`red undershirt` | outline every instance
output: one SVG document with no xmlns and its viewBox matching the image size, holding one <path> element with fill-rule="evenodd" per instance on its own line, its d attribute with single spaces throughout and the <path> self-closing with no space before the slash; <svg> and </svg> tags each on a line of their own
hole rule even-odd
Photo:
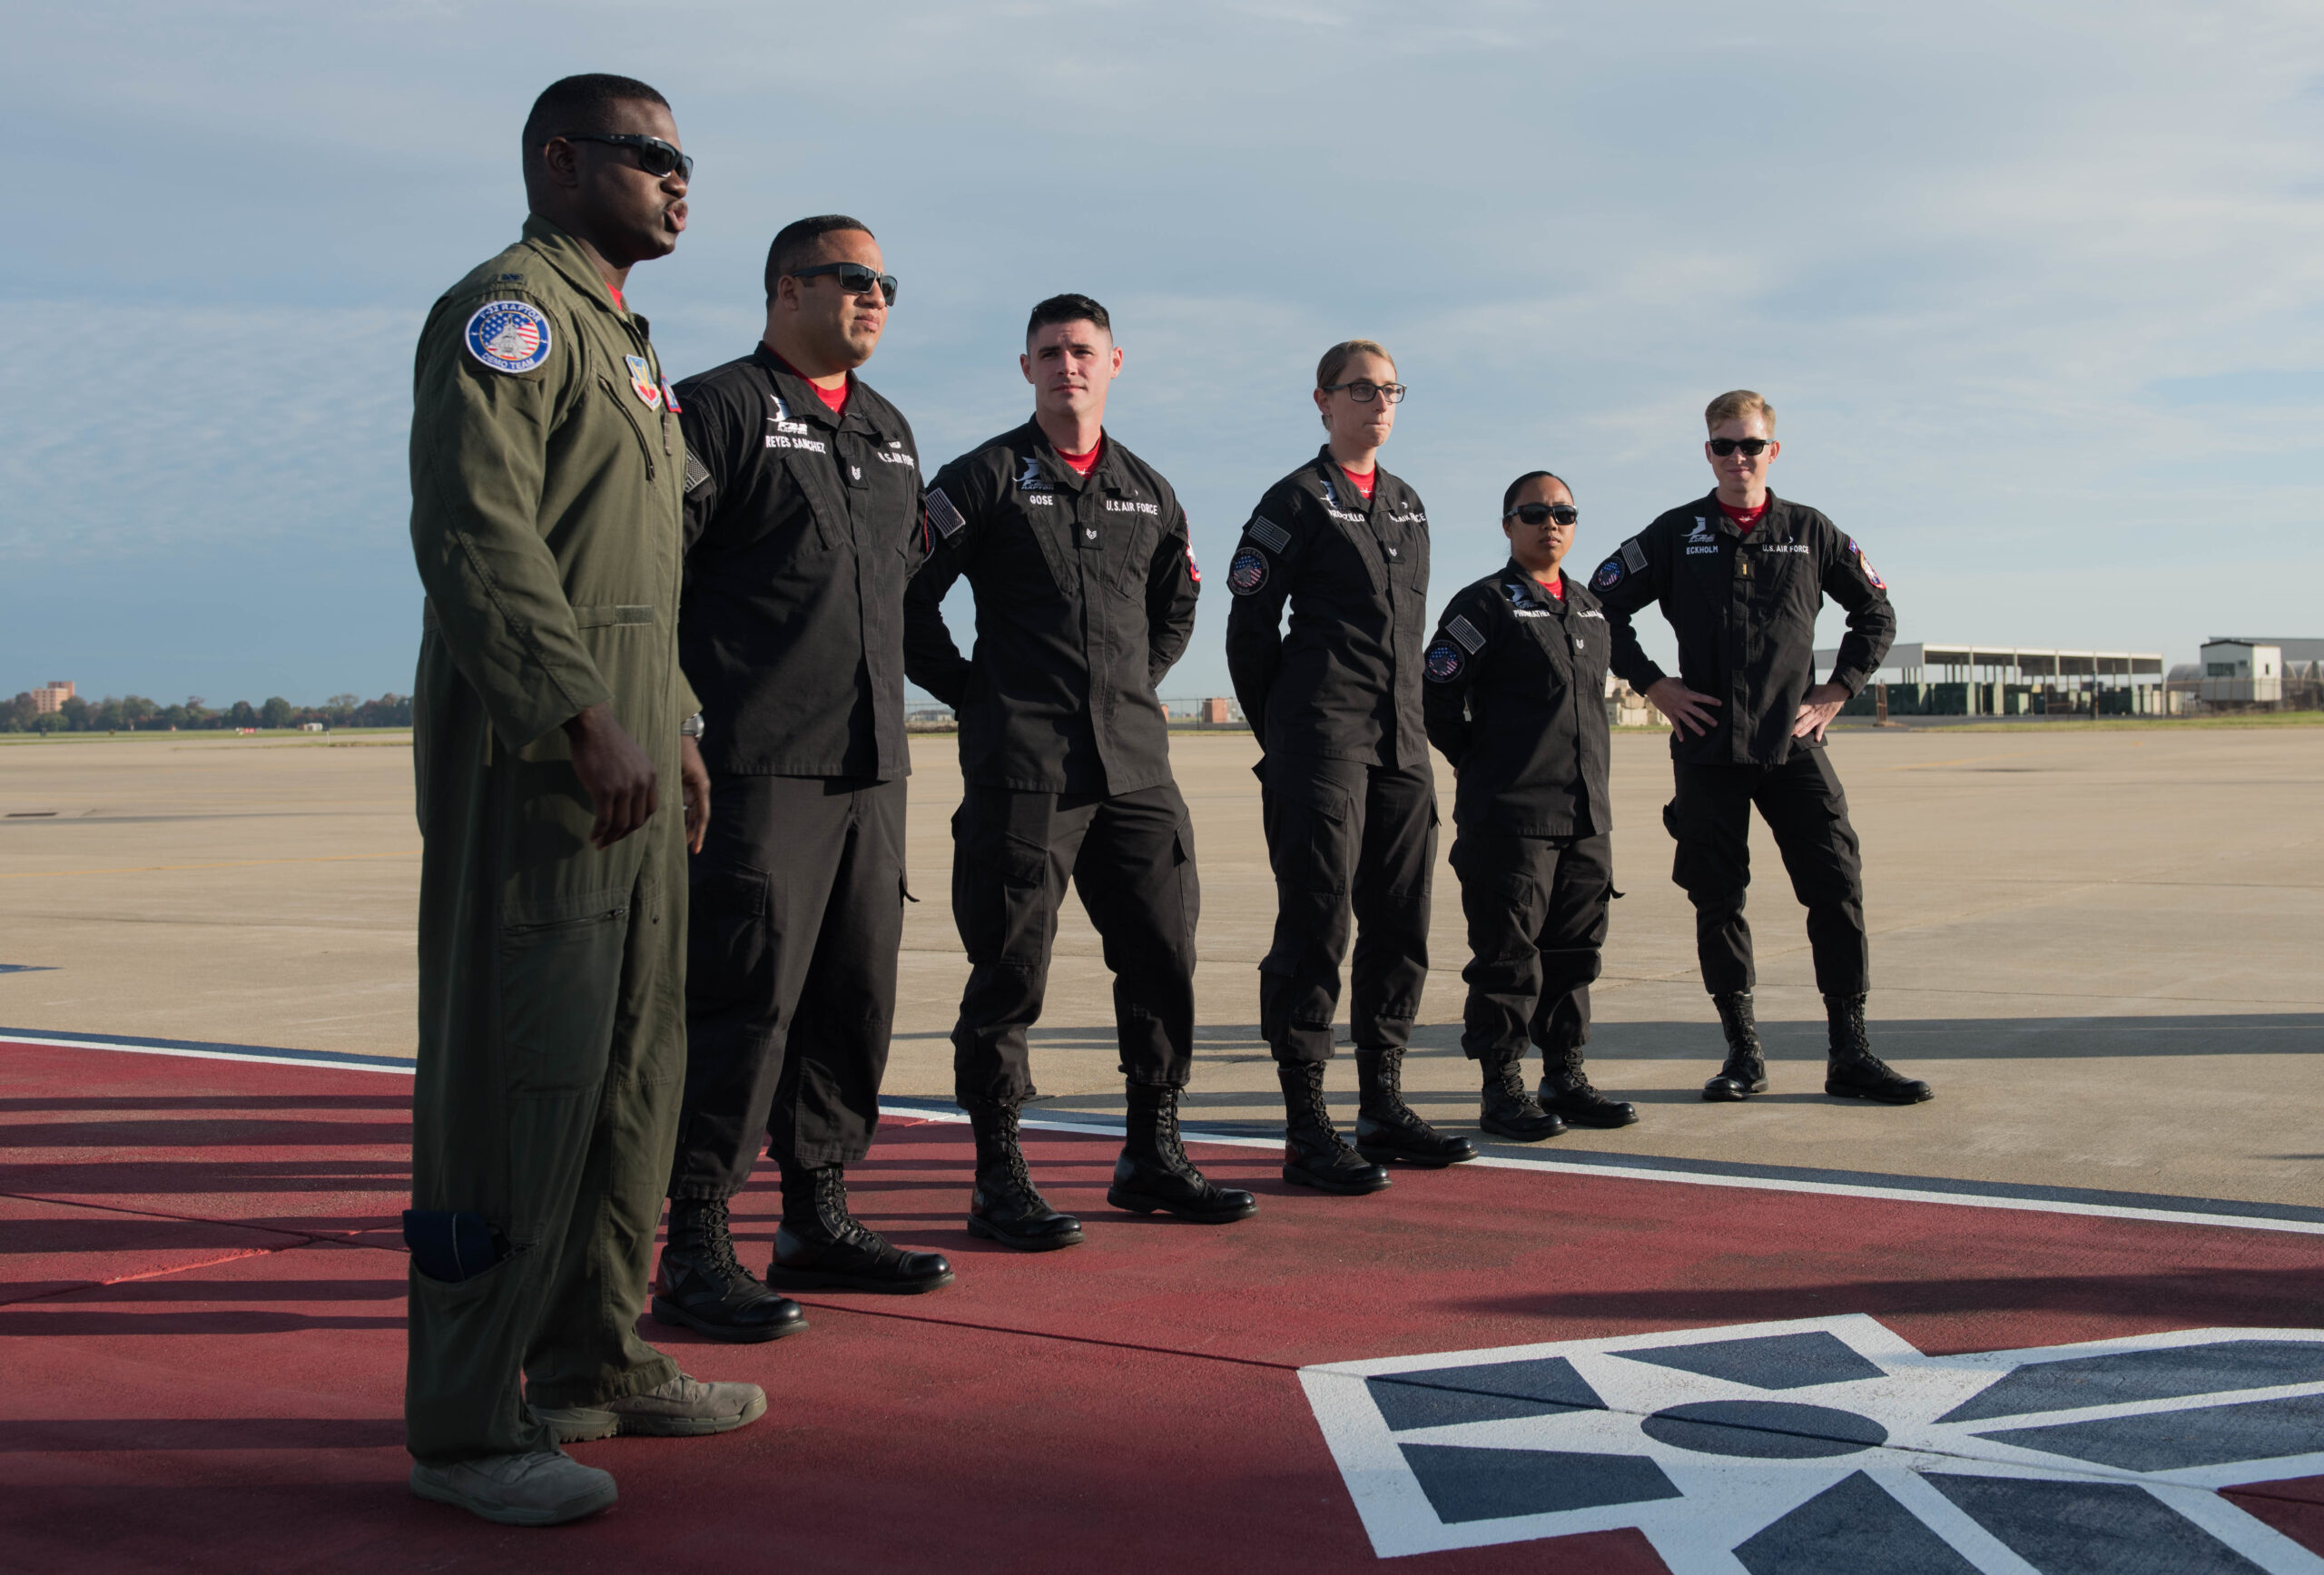
<svg viewBox="0 0 2324 1575">
<path fill-rule="evenodd" d="M 1755 508 L 1744 509 L 1728 505 L 1722 500 L 1718 500 L 1718 507 L 1727 517 L 1737 525 L 1741 533 L 1748 536 L 1765 513 L 1767 504 L 1763 497 L 1762 503 Z"/>
<path fill-rule="evenodd" d="M 625 302 L 623 292 L 619 289 L 609 284 L 607 287 L 612 300 L 617 310 L 626 312 Z"/>
<path fill-rule="evenodd" d="M 1377 472 L 1375 465 L 1374 469 L 1360 474 L 1348 470 L 1344 467 L 1341 467 L 1344 475 L 1354 487 L 1362 498 L 1368 502 L 1372 498 L 1376 482 Z"/>
<path fill-rule="evenodd" d="M 1088 452 L 1077 454 L 1064 450 L 1060 448 L 1057 450 L 1059 458 L 1067 463 L 1079 476 L 1088 477 L 1094 469 L 1102 452 L 1104 440 L 1101 434 L 1099 441 Z"/>
<path fill-rule="evenodd" d="M 769 348 L 768 354 L 783 369 L 809 382 L 821 402 L 835 414 L 842 414 L 852 387 L 852 378 L 844 378 L 837 388 L 827 389 L 807 379 L 786 360 Z"/>
<path fill-rule="evenodd" d="M 1536 583 L 1553 598 L 1562 601 L 1564 597 L 1561 576 L 1557 578 L 1547 580 L 1537 579 Z"/>
</svg>

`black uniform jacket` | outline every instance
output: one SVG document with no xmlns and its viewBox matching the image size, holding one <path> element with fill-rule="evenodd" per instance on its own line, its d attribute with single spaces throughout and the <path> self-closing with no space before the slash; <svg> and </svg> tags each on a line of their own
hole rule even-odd
<svg viewBox="0 0 2324 1575">
<path fill-rule="evenodd" d="M 1157 684 L 1187 646 L 1199 586 L 1184 512 L 1167 481 L 1108 435 L 1097 467 L 1084 478 L 1065 463 L 1036 423 L 1029 422 L 948 463 L 929 485 L 925 507 L 933 556 L 906 594 L 907 674 L 960 715 L 961 767 L 967 784 L 1028 791 L 1117 795 L 1170 782 L 1167 720 L 1157 701 Z M 975 596 L 977 637 L 972 658 L 962 658 L 940 616 L 942 597 L 965 575 Z"/>
<path fill-rule="evenodd" d="M 704 763 L 718 773 L 893 779 L 910 773 L 904 734 L 903 591 L 927 555 L 916 441 L 901 414 L 867 386 L 853 379 L 842 418 L 763 345 L 749 355 L 680 382 L 675 389 L 686 448 L 684 590 L 679 624 L 680 661 L 704 710 Z"/>
<path fill-rule="evenodd" d="M 1612 638 L 1608 619 L 1594 596 L 1562 574 L 1564 598 L 1551 596 L 1513 561 L 1500 572 L 1464 588 L 1449 601 L 1427 652 L 1423 700 L 1428 737 L 1456 768 L 1455 822 L 1465 831 L 1548 837 L 1586 836 L 1610 832 L 1610 734 L 1604 695 Z"/>
<path fill-rule="evenodd" d="M 1641 692 L 1667 675 L 1640 648 L 1630 620 L 1635 613 L 1657 600 L 1678 636 L 1681 682 L 1719 702 L 1710 732 L 1689 738 L 1673 731 L 1673 758 L 1684 763 L 1781 764 L 1794 747 L 1816 747 L 1815 741 L 1792 738 L 1798 705 L 1813 681 L 1814 619 L 1826 595 L 1847 611 L 1846 629 L 1830 680 L 1855 694 L 1877 668 L 1894 639 L 1896 621 L 1885 585 L 1856 543 L 1818 511 L 1768 494 L 1766 511 L 1747 538 L 1719 509 L 1714 494 L 1660 516 L 1601 564 L 1590 581 L 1613 628 L 1613 672 Z"/>
<path fill-rule="evenodd" d="M 1417 492 L 1384 468 L 1377 469 L 1371 500 L 1360 496 L 1325 450 L 1267 490 L 1246 527 L 1227 575 L 1233 598 L 1226 640 L 1236 694 L 1265 752 L 1355 761 L 1397 767 L 1425 766 L 1427 755 L 1421 697 L 1430 552 L 1426 514 Z M 1280 629 L 1286 599 L 1292 608 L 1287 635 Z"/>
</svg>

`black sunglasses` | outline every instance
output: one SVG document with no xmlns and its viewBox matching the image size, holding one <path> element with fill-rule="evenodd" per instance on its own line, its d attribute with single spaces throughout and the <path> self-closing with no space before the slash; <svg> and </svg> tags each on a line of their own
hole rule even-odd
<svg viewBox="0 0 2324 1575">
<path fill-rule="evenodd" d="M 885 303 L 891 306 L 896 300 L 898 286 L 894 276 L 878 271 L 860 262 L 844 261 L 822 264 L 795 271 L 791 276 L 802 280 L 826 275 L 835 275 L 842 290 L 852 294 L 866 294 L 876 286 L 883 296 Z"/>
<path fill-rule="evenodd" d="M 1740 439 L 1724 438 L 1709 438 L 1709 446 L 1712 454 L 1721 458 L 1729 457 L 1738 450 L 1747 457 L 1757 458 L 1770 446 L 1770 440 L 1757 438 Z"/>
<path fill-rule="evenodd" d="M 592 142 L 635 149 L 640 170 L 656 178 L 665 177 L 675 172 L 690 182 L 694 161 L 668 143 L 656 137 L 630 133 L 562 133 L 564 140 L 574 142 Z"/>
<path fill-rule="evenodd" d="M 1537 527 L 1548 520 L 1553 520 L 1559 525 L 1570 527 L 1578 522 L 1579 513 L 1575 506 L 1568 504 L 1526 503 L 1511 509 L 1503 517 L 1519 519 L 1525 525 Z"/>
<path fill-rule="evenodd" d="M 1407 386 L 1399 383 L 1375 384 L 1367 379 L 1324 386 L 1322 390 L 1327 393 L 1344 390 L 1349 392 L 1353 400 L 1359 403 L 1369 403 L 1377 396 L 1391 404 L 1401 402 L 1407 391 Z"/>
</svg>

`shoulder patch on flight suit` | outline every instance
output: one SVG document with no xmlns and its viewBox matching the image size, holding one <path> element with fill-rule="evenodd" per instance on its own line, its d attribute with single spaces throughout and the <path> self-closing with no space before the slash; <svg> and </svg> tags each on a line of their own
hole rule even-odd
<svg viewBox="0 0 2324 1575">
<path fill-rule="evenodd" d="M 1231 593 L 1238 596 L 1253 594 L 1265 584 L 1268 572 L 1268 563 L 1265 555 L 1255 546 L 1246 546 L 1238 551 L 1231 562 L 1227 584 Z"/>
<path fill-rule="evenodd" d="M 1452 682 L 1459 676 L 1465 664 L 1463 653 L 1451 641 L 1439 641 L 1428 649 L 1425 658 L 1424 675 L 1428 681 L 1440 684 Z"/>
<path fill-rule="evenodd" d="M 1846 539 L 1846 549 L 1856 557 L 1860 568 L 1866 581 L 1876 588 L 1886 590 L 1886 584 L 1870 564 L 1859 544 L 1852 536 Z"/>
<path fill-rule="evenodd" d="M 1464 615 L 1456 615 L 1446 624 L 1446 631 L 1472 655 L 1481 650 L 1485 642 L 1484 636 Z"/>
<path fill-rule="evenodd" d="M 1630 573 L 1640 572 L 1647 566 L 1647 558 L 1638 538 L 1634 536 L 1623 542 L 1619 554 Z"/>
<path fill-rule="evenodd" d="M 484 303 L 469 317 L 463 331 L 463 341 L 475 360 L 496 370 L 514 374 L 534 371 L 546 362 L 552 349 L 552 334 L 548 320 L 537 307 L 521 300 L 505 300 Z"/>
<path fill-rule="evenodd" d="M 965 518 L 941 489 L 932 489 L 927 494 L 926 511 L 928 521 L 942 537 L 949 540 L 965 527 Z"/>
<path fill-rule="evenodd" d="M 1281 553 L 1292 539 L 1287 530 L 1262 516 L 1254 516 L 1245 527 L 1246 535 L 1271 552 Z"/>
<path fill-rule="evenodd" d="M 689 493 L 711 480 L 711 475 L 697 456 L 689 451 L 684 468 L 683 490 Z"/>
<path fill-rule="evenodd" d="M 1601 591 L 1610 589 L 1621 581 L 1625 573 L 1622 561 L 1618 556 L 1606 560 L 1593 575 L 1591 583 L 1595 588 Z"/>
</svg>

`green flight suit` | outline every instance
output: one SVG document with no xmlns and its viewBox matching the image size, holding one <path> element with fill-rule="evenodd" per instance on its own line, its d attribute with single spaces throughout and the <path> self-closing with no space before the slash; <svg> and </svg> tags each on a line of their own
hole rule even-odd
<svg viewBox="0 0 2324 1575">
<path fill-rule="evenodd" d="M 407 1447 L 428 1464 L 554 1446 L 524 1407 L 591 1405 L 661 1384 L 677 1369 L 635 1334 L 675 1135 L 684 1060 L 685 851 L 678 774 L 679 723 L 696 707 L 675 659 L 684 451 L 643 318 L 623 311 L 575 239 L 536 216 L 517 244 L 478 267 L 435 303 L 418 344 L 410 456 L 413 543 L 427 599 L 414 705 L 417 802 L 424 844 L 419 916 L 419 1031 L 413 1125 L 413 1207 L 480 1213 L 505 1240 L 507 1255 L 482 1274 L 453 1284 L 409 1273 Z M 660 771 L 659 809 L 650 824 L 601 852 L 588 845 L 593 808 L 572 767 L 563 722 L 604 701 Z"/>
</svg>

